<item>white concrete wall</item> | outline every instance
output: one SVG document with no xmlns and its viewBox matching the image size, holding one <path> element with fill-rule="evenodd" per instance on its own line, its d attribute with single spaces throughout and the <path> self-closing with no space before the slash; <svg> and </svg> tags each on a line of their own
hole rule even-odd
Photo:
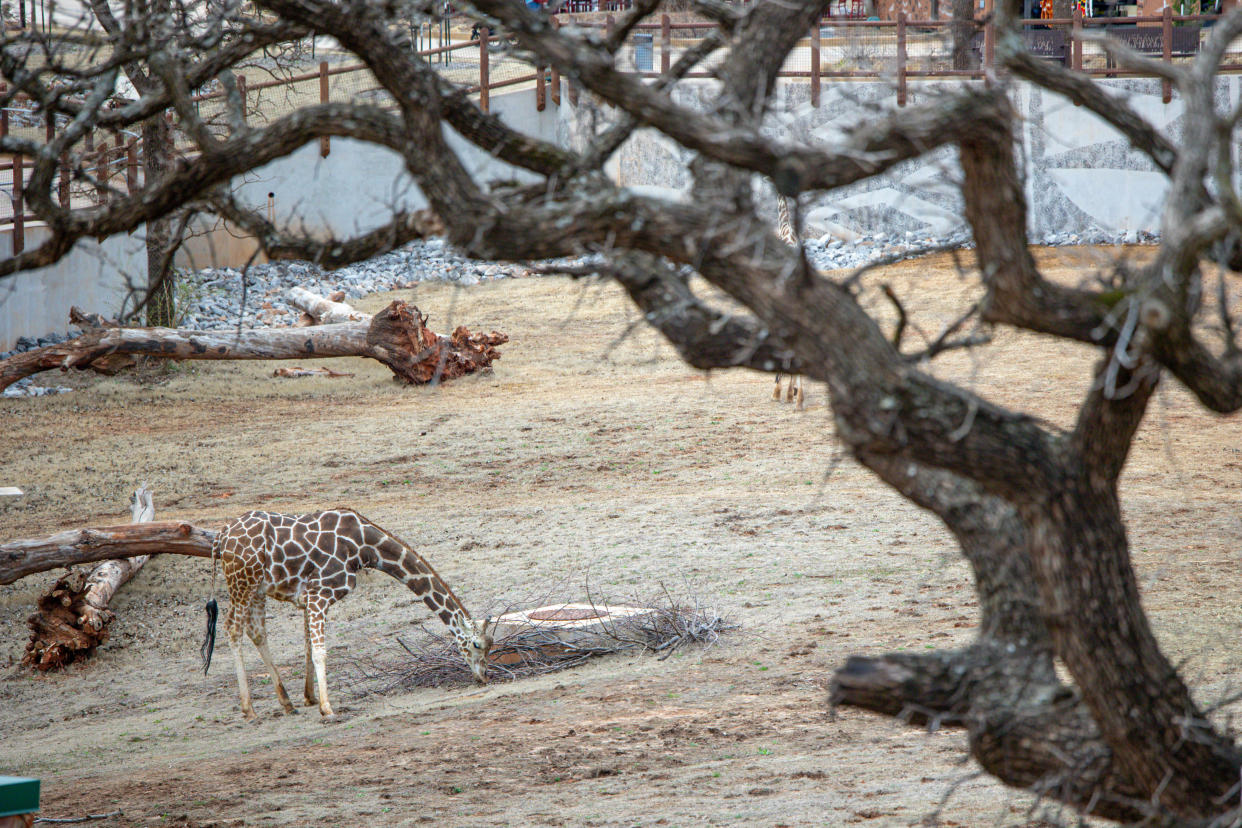
<svg viewBox="0 0 1242 828">
<path fill-rule="evenodd" d="M 317 139 L 291 155 L 245 176 L 236 183 L 242 200 L 265 210 L 269 193 L 273 193 L 276 219 L 321 237 L 333 234 L 340 237 L 372 229 L 386 222 L 394 205 L 413 210 L 426 204 L 398 155 L 388 149 L 348 139 L 332 139 L 330 155 L 321 159 Z M 110 316 L 118 313 L 129 285 L 145 285 L 146 275 L 144 237 L 141 232 L 97 243 L 86 240 L 57 265 L 0 280 L 0 351 L 10 350 L 21 336 L 39 337 L 68 331 L 69 305 Z M 534 89 L 492 95 L 491 111 L 523 133 L 555 142 L 559 117 L 550 99 L 544 113 L 536 110 Z M 484 178 L 528 179 L 533 175 L 503 163 L 474 147 L 446 126 L 447 138 L 471 173 Z M 253 245 L 198 242 L 194 246 L 194 266 L 239 265 L 245 261 Z M 27 250 L 39 243 L 45 231 L 39 226 L 26 228 Z M 10 255 L 11 232 L 0 231 L 0 256 Z M 190 263 L 182 256 L 178 265 Z"/>
<path fill-rule="evenodd" d="M 132 285 L 142 287 L 146 282 L 145 232 L 141 229 L 133 234 L 112 237 L 101 243 L 90 240 L 82 241 L 61 261 L 51 266 L 0 279 L 0 352 L 12 349 L 20 336 L 42 337 L 50 333 L 69 332 L 69 308 L 75 305 L 85 311 L 113 317 L 120 311 Z M 48 232 L 42 224 L 25 228 L 26 249 L 32 249 L 48 237 Z M 9 257 L 12 251 L 12 232 L 0 232 L 0 257 Z"/>
<path fill-rule="evenodd" d="M 427 205 L 399 155 L 390 149 L 350 139 L 332 138 L 329 156 L 321 158 L 318 140 L 246 176 L 237 190 L 242 201 L 266 210 L 268 194 L 272 194 L 276 220 L 321 236 L 334 235 L 339 238 L 376 228 L 388 221 L 394 208 L 409 210 Z M 509 126 L 533 137 L 555 142 L 557 125 L 556 107 L 549 101 L 544 113 L 536 110 L 534 89 L 495 94 L 490 99 L 490 110 Z M 484 180 L 499 178 L 533 180 L 533 174 L 504 163 L 477 148 L 445 126 L 448 141 L 472 176 Z"/>
</svg>

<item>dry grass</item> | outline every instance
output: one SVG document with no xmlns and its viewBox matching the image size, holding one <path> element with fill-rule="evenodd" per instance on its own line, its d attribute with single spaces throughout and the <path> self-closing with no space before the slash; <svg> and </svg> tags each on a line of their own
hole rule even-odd
<svg viewBox="0 0 1242 828">
<path fill-rule="evenodd" d="M 20 485 L 29 495 L 0 502 L 0 525 L 8 538 L 125 521 L 133 483 L 149 479 L 157 517 L 214 527 L 252 507 L 292 512 L 352 505 L 417 547 L 473 612 L 565 594 L 565 573 L 591 572 L 593 595 L 641 595 L 660 582 L 722 601 L 743 629 L 714 647 L 680 646 L 667 660 L 637 651 L 589 659 L 579 667 L 475 689 L 455 684 L 340 700 L 341 723 L 326 727 L 315 712 L 282 716 L 253 647 L 245 650 L 259 722 L 241 721 L 233 672 L 224 665 L 203 678 L 197 657 L 211 568 L 200 558 L 154 559 L 117 595 L 112 638 L 89 667 L 35 677 L 19 665 L 31 606 L 53 576 L 0 588 L 0 772 L 42 776 L 45 813 L 62 816 L 124 808 L 117 825 L 418 825 L 646 825 L 918 825 L 951 790 L 942 824 L 1031 825 L 1033 799 L 971 774 L 964 735 L 947 727 L 933 734 L 855 710 L 829 716 L 824 680 L 851 655 L 964 646 L 974 637 L 978 613 L 969 573 L 952 538 L 934 518 L 905 502 L 839 452 L 823 387 L 810 385 L 805 413 L 770 401 L 771 378 L 750 372 L 693 372 L 645 325 L 620 338 L 638 316 L 616 286 L 548 278 L 485 283 L 466 290 L 425 284 L 411 297 L 442 331 L 462 324 L 511 334 L 494 374 L 423 389 L 395 386 L 384 367 L 362 360 L 331 362 L 355 378 L 274 379 L 271 363 L 186 366 L 154 378 L 53 375 L 82 389 L 59 397 L 0 400 L 0 485 Z M 1122 478 L 1122 502 L 1145 609 L 1161 645 L 1206 704 L 1235 690 L 1242 663 L 1235 632 L 1242 623 L 1240 421 L 1211 415 L 1170 381 L 1139 432 Z M 938 376 L 1061 426 L 1071 425 L 1097 356 L 1090 348 L 1001 330 L 986 350 L 946 355 L 929 368 Z M 429 616 L 422 602 L 390 578 L 364 570 L 353 594 L 330 610 L 328 688 L 342 688 L 347 656 L 411 663 L 395 638 L 410 642 Z M 977 298 L 977 285 L 944 255 L 883 269 L 864 280 L 863 298 L 894 324 L 884 282 L 908 300 L 911 345 L 937 332 Z M 301 684 L 304 658 L 302 619 L 292 607 L 272 602 L 267 627 L 275 660 L 291 688 Z M 1071 283 L 1090 277 L 1109 251 L 1048 250 L 1037 253 L 1045 272 Z M 357 302 L 373 312 L 394 295 Z"/>
</svg>

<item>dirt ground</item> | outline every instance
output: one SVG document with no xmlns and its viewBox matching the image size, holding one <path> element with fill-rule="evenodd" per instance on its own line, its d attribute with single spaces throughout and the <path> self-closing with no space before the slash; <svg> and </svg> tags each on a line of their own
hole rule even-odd
<svg viewBox="0 0 1242 828">
<path fill-rule="evenodd" d="M 929 732 L 866 713 L 827 709 L 826 680 L 849 654 L 963 645 L 974 635 L 977 611 L 967 569 L 942 526 L 886 489 L 835 447 L 823 387 L 811 386 L 806 412 L 770 401 L 771 379 L 749 371 L 697 373 L 640 324 L 615 287 L 532 278 L 470 287 L 422 286 L 414 297 L 440 331 L 460 323 L 511 335 L 495 373 L 434 388 L 399 388 L 380 365 L 356 359 L 329 362 L 354 379 L 273 379 L 271 363 L 185 365 L 137 376 L 49 378 L 82 386 L 63 396 L 0 401 L 0 484 L 23 487 L 26 497 L 0 500 L 0 538 L 127 521 L 127 494 L 144 479 L 155 493 L 157 516 L 214 527 L 252 507 L 295 512 L 348 504 L 416 545 L 475 613 L 555 595 L 645 595 L 661 588 L 707 599 L 743 625 L 716 648 L 684 650 L 673 657 L 618 656 L 538 679 L 358 697 L 342 664 L 349 657 L 400 659 L 395 635 L 435 621 L 398 583 L 371 572 L 330 616 L 328 676 L 341 721 L 326 725 L 313 710 L 282 716 L 255 650 L 246 650 L 259 720 L 242 722 L 226 643 L 205 678 L 197 660 L 211 570 L 203 558 L 155 558 L 118 597 L 114 636 L 89 665 L 45 676 L 19 666 L 34 598 L 54 572 L 0 590 L 0 773 L 42 777 L 44 815 L 59 817 L 123 810 L 104 825 L 764 825 L 919 825 L 940 809 L 940 825 L 1033 825 L 1045 806 L 977 774 L 958 731 Z M 1237 689 L 1239 666 L 1242 441 L 1238 420 L 1214 418 L 1170 382 L 1151 411 L 1124 477 L 1124 503 L 1147 609 L 1163 645 L 1207 704 Z M 1060 425 L 1070 424 L 1094 355 L 1080 347 L 1004 332 L 986 352 L 949 355 L 932 370 Z M 919 322 L 933 336 L 972 293 L 942 257 L 888 270 L 876 278 L 918 295 Z M 269 633 L 279 666 L 298 702 L 302 673 L 301 625 L 292 606 L 269 602 Z M 1055 250 L 1044 261 L 1069 277 L 1090 265 Z M 357 304 L 373 311 L 389 298 L 377 295 Z"/>
</svg>

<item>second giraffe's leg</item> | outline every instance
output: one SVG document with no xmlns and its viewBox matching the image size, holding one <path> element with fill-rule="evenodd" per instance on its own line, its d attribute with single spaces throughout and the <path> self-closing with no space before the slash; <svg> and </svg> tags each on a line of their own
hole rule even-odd
<svg viewBox="0 0 1242 828">
<path fill-rule="evenodd" d="M 798 375 L 789 375 L 789 377 L 785 395 L 785 402 L 793 402 L 795 398 L 795 384 Z"/>
<path fill-rule="evenodd" d="M 804 379 L 800 374 L 797 379 L 796 410 L 804 410 Z"/>
<path fill-rule="evenodd" d="M 242 643 L 244 623 L 241 618 L 247 613 L 247 609 L 239 606 L 238 602 L 231 597 L 228 612 L 226 619 L 226 625 L 230 646 L 234 656 L 235 667 L 239 688 L 240 707 L 245 719 L 252 719 L 256 717 L 252 706 L 242 651 Z"/>
<path fill-rule="evenodd" d="M 257 648 L 272 678 L 278 700 L 287 714 L 296 712 L 288 696 L 267 644 L 265 628 L 265 596 L 261 593 L 257 593 L 250 606 L 248 630 L 249 636 Z"/>
<path fill-rule="evenodd" d="M 303 607 L 304 631 L 305 659 L 304 698 L 306 706 L 317 705 L 317 698 L 315 690 L 315 672 L 311 649 L 311 636 L 309 622 L 309 608 Z"/>
<path fill-rule="evenodd" d="M 322 716 L 329 717 L 334 715 L 329 700 L 326 684 L 326 654 L 325 617 L 327 602 L 312 596 L 307 602 L 307 622 L 312 660 L 315 671 L 319 702 L 319 708 Z"/>
<path fill-rule="evenodd" d="M 780 401 L 781 397 L 781 375 L 779 372 L 775 374 L 775 385 L 772 399 L 775 401 Z"/>
</svg>

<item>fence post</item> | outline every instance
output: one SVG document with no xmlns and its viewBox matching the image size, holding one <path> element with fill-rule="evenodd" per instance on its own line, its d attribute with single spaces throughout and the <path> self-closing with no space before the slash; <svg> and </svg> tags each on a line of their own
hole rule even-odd
<svg viewBox="0 0 1242 828">
<path fill-rule="evenodd" d="M 106 138 L 100 141 L 97 149 L 95 171 L 97 196 L 100 203 L 105 200 L 108 174 L 108 147 Z"/>
<path fill-rule="evenodd" d="M 901 10 L 898 14 L 897 23 L 897 53 L 896 58 L 897 68 L 897 103 L 900 108 L 906 105 L 907 90 L 906 67 L 906 12 Z"/>
<path fill-rule="evenodd" d="M 61 154 L 60 159 L 60 169 L 58 175 L 58 198 L 60 206 L 65 209 L 69 209 L 71 205 L 71 197 L 70 188 L 71 180 L 69 172 L 69 167 L 70 159 L 67 151 Z"/>
<path fill-rule="evenodd" d="M 820 102 L 821 80 L 820 76 L 821 66 L 821 28 L 818 18 L 811 34 L 811 64 L 810 95 L 812 106 L 818 107 Z"/>
<path fill-rule="evenodd" d="M 245 75 L 239 75 L 237 78 L 237 86 L 241 103 L 241 119 L 244 124 L 247 119 L 246 113 L 247 105 L 247 85 Z"/>
<path fill-rule="evenodd" d="M 49 143 L 54 139 L 55 133 L 55 113 L 51 112 L 47 112 L 45 118 L 45 140 Z"/>
<path fill-rule="evenodd" d="M 24 247 L 24 159 L 20 153 L 15 153 L 12 157 L 13 215 L 13 227 L 12 244 L 13 254 L 21 253 Z"/>
<path fill-rule="evenodd" d="M 551 68 L 550 84 L 551 86 L 551 97 L 554 104 L 559 107 L 561 100 L 561 82 L 559 70 L 554 64 Z M 554 15 L 550 20 L 553 30 L 559 29 L 560 25 L 559 19 Z"/>
<path fill-rule="evenodd" d="M 1081 36 L 1083 32 L 1082 11 L 1077 2 L 1074 5 L 1072 31 L 1071 54 L 1071 68 L 1076 71 L 1082 71 L 1082 56 L 1083 52 L 1082 45 Z"/>
<path fill-rule="evenodd" d="M 11 207 L 13 214 L 12 254 L 16 255 L 21 252 L 23 245 L 24 226 L 20 217 L 22 212 L 20 195 L 22 176 L 20 172 L 21 158 L 20 154 L 13 154 L 11 158 L 11 182 L 12 186 Z M 0 138 L 7 137 L 9 130 L 9 113 L 7 109 L 0 109 Z M 0 84 L 0 91 L 4 91 L 7 87 Z"/>
<path fill-rule="evenodd" d="M 606 38 L 610 39 L 615 29 L 615 19 L 613 14 L 607 14 L 605 22 L 605 32 Z"/>
<path fill-rule="evenodd" d="M 578 90 L 574 79 L 571 77 L 566 80 L 566 96 L 570 105 L 576 107 L 578 103 Z"/>
<path fill-rule="evenodd" d="M 479 101 L 480 109 L 484 112 L 489 112 L 489 86 L 490 82 L 489 69 L 489 53 L 488 49 L 490 36 L 489 30 L 485 27 L 481 27 L 479 43 L 479 76 L 480 96 Z"/>
<path fill-rule="evenodd" d="M 661 14 L 661 73 L 667 74 L 671 65 L 671 20 L 669 14 Z"/>
<path fill-rule="evenodd" d="M 138 168 L 137 139 L 133 139 L 128 142 L 125 149 L 126 161 L 126 180 L 128 193 L 133 194 L 138 188 Z"/>
<path fill-rule="evenodd" d="M 1162 43 L 1163 59 L 1165 63 L 1171 63 L 1172 55 L 1172 9 L 1170 5 L 1165 5 L 1162 12 Z M 1162 82 L 1162 101 L 1166 104 L 1171 103 L 1172 91 L 1171 82 L 1165 78 Z"/>
<path fill-rule="evenodd" d="M 543 112 L 546 108 L 546 99 L 547 95 L 546 84 L 546 77 L 547 67 L 539 64 L 536 68 L 536 105 L 537 111 Z"/>
<path fill-rule="evenodd" d="M 119 131 L 113 133 L 114 142 L 115 162 L 119 164 L 125 156 L 124 140 Z M 110 154 L 108 161 L 107 174 L 109 179 L 115 174 L 111 167 L 113 160 Z M 116 173 L 121 172 L 117 169 Z"/>
<path fill-rule="evenodd" d="M 319 66 L 319 72 L 320 100 L 321 104 L 326 104 L 329 100 L 329 78 L 328 71 L 329 67 L 327 61 L 322 61 Z M 331 136 L 325 135 L 320 138 L 320 157 L 326 157 L 330 154 L 331 148 Z"/>
<path fill-rule="evenodd" d="M 984 28 L 984 68 L 986 69 L 994 67 L 995 35 L 995 28 L 993 20 L 994 14 L 994 0 L 985 0 L 984 13 L 986 21 Z"/>
</svg>

